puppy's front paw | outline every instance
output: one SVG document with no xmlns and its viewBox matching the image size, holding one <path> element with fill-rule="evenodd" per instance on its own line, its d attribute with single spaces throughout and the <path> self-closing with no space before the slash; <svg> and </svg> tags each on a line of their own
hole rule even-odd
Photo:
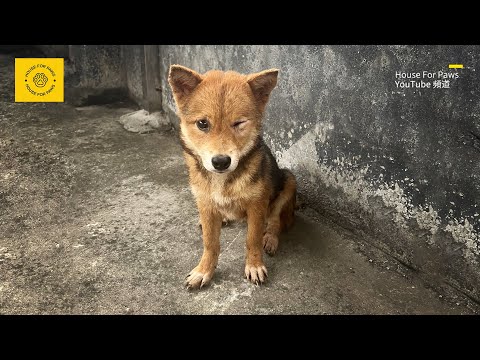
<svg viewBox="0 0 480 360">
<path fill-rule="evenodd" d="M 259 266 L 251 265 L 247 264 L 245 267 L 245 277 L 253 283 L 257 285 L 259 284 L 263 284 L 268 276 L 266 267 L 262 264 L 258 265 Z"/>
<path fill-rule="evenodd" d="M 201 272 L 196 268 L 195 268 L 188 274 L 185 280 L 184 284 L 189 290 L 192 289 L 196 289 L 201 288 L 206 285 L 208 285 L 212 278 L 214 273 L 214 271 Z"/>
<path fill-rule="evenodd" d="M 277 236 L 268 232 L 264 234 L 263 239 L 263 246 L 265 251 L 268 255 L 273 256 L 275 253 L 277 249 L 279 241 Z"/>
</svg>

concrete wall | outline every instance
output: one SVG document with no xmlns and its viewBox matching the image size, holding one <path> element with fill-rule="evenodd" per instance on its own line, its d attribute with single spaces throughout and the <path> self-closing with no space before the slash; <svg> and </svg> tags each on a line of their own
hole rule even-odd
<svg viewBox="0 0 480 360">
<path fill-rule="evenodd" d="M 47 57 L 59 57 L 68 58 L 69 56 L 69 46 L 67 45 L 36 45 L 36 47 L 42 51 L 45 55 Z"/>
<path fill-rule="evenodd" d="M 67 102 L 77 105 L 98 104 L 111 102 L 119 100 L 127 96 L 128 92 L 126 86 L 126 72 L 123 64 L 122 49 L 120 45 L 70 45 L 68 60 L 65 70 L 65 98 Z"/>
<path fill-rule="evenodd" d="M 163 107 L 174 123 L 178 121 L 174 115 L 175 107 L 166 78 L 170 64 L 181 64 L 202 72 L 215 68 L 247 73 L 275 67 L 280 69 L 278 86 L 272 93 L 264 125 L 264 137 L 282 166 L 292 168 L 298 179 L 300 194 L 308 204 L 396 258 L 438 286 L 452 286 L 478 301 L 480 297 L 480 271 L 478 266 L 480 250 L 480 216 L 480 117 L 479 46 L 356 46 L 161 46 L 160 67 Z M 396 88 L 396 71 L 405 72 L 458 73 L 458 79 L 449 79 L 450 88 Z M 448 70 L 449 63 L 464 63 L 464 69 Z"/>
<path fill-rule="evenodd" d="M 126 73 L 126 85 L 127 85 L 130 97 L 140 105 L 143 105 L 144 100 L 144 94 L 142 82 L 143 80 L 142 69 L 142 65 L 144 62 L 144 50 L 143 45 L 131 45 L 127 46 L 122 46 L 122 57 L 123 63 L 125 67 Z"/>
<path fill-rule="evenodd" d="M 161 102 L 160 72 L 159 61 L 159 45 L 70 45 L 65 71 L 66 76 L 65 83 L 66 101 L 78 105 L 87 105 L 112 102 L 125 99 L 127 96 L 141 107 L 149 111 L 158 111 L 162 109 Z M 50 46 L 46 49 L 51 48 L 59 52 L 58 46 Z"/>
</svg>

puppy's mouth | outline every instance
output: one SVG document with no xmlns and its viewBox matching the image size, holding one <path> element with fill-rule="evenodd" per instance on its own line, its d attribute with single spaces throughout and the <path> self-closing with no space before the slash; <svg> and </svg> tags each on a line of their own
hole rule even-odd
<svg viewBox="0 0 480 360">
<path fill-rule="evenodd" d="M 227 173 L 233 171 L 229 169 L 224 170 L 220 170 L 212 169 L 214 170 L 206 169 L 209 171 L 213 173 L 222 174 Z"/>
</svg>

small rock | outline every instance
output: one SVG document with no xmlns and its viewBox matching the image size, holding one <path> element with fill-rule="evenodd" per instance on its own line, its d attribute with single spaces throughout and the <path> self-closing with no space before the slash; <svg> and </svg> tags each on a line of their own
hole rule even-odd
<svg viewBox="0 0 480 360">
<path fill-rule="evenodd" d="M 143 134 L 144 133 L 152 132 L 156 129 L 164 130 L 168 130 L 171 128 L 171 124 L 169 123 L 168 119 L 164 118 L 160 112 L 149 113 L 145 110 L 141 110 L 133 112 L 121 116 L 118 121 L 122 124 L 127 131 Z"/>
</svg>

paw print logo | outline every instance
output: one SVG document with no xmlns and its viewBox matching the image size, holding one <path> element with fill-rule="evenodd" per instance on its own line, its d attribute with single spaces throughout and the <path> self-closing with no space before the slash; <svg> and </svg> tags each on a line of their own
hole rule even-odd
<svg viewBox="0 0 480 360">
<path fill-rule="evenodd" d="M 36 86 L 41 88 L 45 86 L 48 80 L 47 76 L 43 73 L 38 73 L 33 77 L 33 81 Z"/>
</svg>

